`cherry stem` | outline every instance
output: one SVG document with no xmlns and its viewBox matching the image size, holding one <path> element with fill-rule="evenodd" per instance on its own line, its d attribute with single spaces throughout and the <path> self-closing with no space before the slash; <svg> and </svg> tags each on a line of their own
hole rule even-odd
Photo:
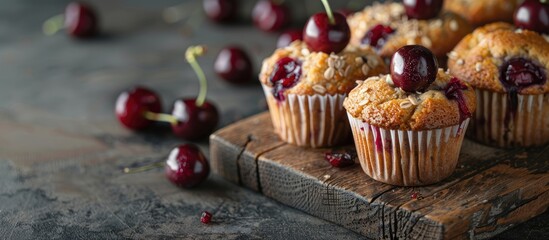
<svg viewBox="0 0 549 240">
<path fill-rule="evenodd" d="M 173 125 L 177 125 L 178 121 L 178 120 L 175 116 L 168 114 L 151 112 L 149 111 L 144 111 L 143 114 L 144 118 L 149 119 L 147 120 L 166 122 L 170 123 Z"/>
<path fill-rule="evenodd" d="M 327 13 L 329 21 L 331 25 L 335 25 L 335 19 L 332 11 L 330 6 L 328 2 L 328 0 L 321 0 Z"/>
<path fill-rule="evenodd" d="M 64 22 L 64 14 L 58 14 L 46 20 L 43 24 L 42 29 L 44 34 L 50 36 L 54 34 L 65 27 Z"/>
<path fill-rule="evenodd" d="M 207 92 L 207 83 L 205 75 L 202 69 L 195 58 L 202 55 L 206 52 L 206 48 L 201 45 L 196 46 L 192 46 L 187 48 L 185 56 L 187 61 L 191 66 L 199 79 L 200 83 L 200 89 L 199 94 L 195 102 L 197 107 L 201 107 L 205 101 Z"/>
<path fill-rule="evenodd" d="M 165 166 L 163 160 L 162 162 L 158 162 L 143 166 L 134 168 L 129 168 L 127 167 L 123 169 L 123 172 L 127 174 L 130 174 L 142 172 L 158 168 Z"/>
</svg>

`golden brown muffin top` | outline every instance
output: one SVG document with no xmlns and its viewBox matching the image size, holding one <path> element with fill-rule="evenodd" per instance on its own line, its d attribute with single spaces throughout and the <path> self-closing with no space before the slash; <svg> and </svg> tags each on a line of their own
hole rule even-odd
<svg viewBox="0 0 549 240">
<path fill-rule="evenodd" d="M 365 80 L 349 93 L 348 97 L 344 101 L 344 106 L 349 114 L 372 125 L 388 129 L 409 130 L 419 131 L 420 130 L 439 129 L 459 124 L 463 116 L 455 99 L 449 99 L 445 93 L 447 88 L 453 77 L 439 69 L 436 79 L 425 92 L 412 93 L 406 92 L 399 88 L 394 86 L 390 75 L 381 75 L 378 77 L 371 77 Z M 461 82 L 467 88 L 460 91 L 469 113 L 473 113 L 476 108 L 476 100 L 473 88 L 469 86 L 465 83 Z"/>
<path fill-rule="evenodd" d="M 540 34 L 532 31 L 519 29 L 510 24 L 504 23 L 493 23 L 476 29 L 475 31 L 464 38 L 449 55 L 448 66 L 451 73 L 457 77 L 469 83 L 476 88 L 502 93 L 507 92 L 506 88 L 500 80 L 500 68 L 504 65 L 507 60 L 515 58 L 523 58 L 532 62 L 544 71 L 547 79 L 547 72 L 549 68 L 549 36 Z M 520 89 L 519 93 L 527 95 L 540 94 L 549 92 L 549 82 L 546 81 L 543 85 L 534 85 Z"/>
<path fill-rule="evenodd" d="M 290 46 L 283 48 L 277 49 L 274 54 L 264 60 L 262 66 L 259 78 L 262 84 L 270 87 L 274 84 L 269 80 L 275 68 L 277 61 L 285 57 L 289 57 L 298 60 L 301 64 L 301 76 L 299 81 L 292 87 L 285 90 L 285 94 L 297 94 L 301 95 L 326 94 L 330 95 L 347 93 L 356 85 L 355 81 L 361 79 L 387 72 L 387 68 L 384 62 L 374 51 L 367 47 L 355 47 L 349 46 L 341 52 L 337 54 L 328 54 L 321 52 L 312 52 L 307 48 L 306 44 L 300 41 L 294 41 Z"/>
<path fill-rule="evenodd" d="M 405 12 L 404 6 L 400 3 L 374 3 L 374 5 L 368 7 L 348 17 L 348 21 L 351 31 L 351 44 L 359 46 L 365 34 L 375 26 L 380 24 L 391 27 L 395 31 L 388 39 L 383 47 L 379 50 L 379 54 L 383 57 L 390 57 L 401 47 L 407 45 L 422 45 L 428 48 L 437 56 L 443 56 L 447 53 L 467 34 L 473 30 L 469 23 L 461 17 L 451 12 L 441 12 L 437 18 L 425 20 L 408 19 Z"/>
<path fill-rule="evenodd" d="M 444 9 L 460 15 L 467 20 L 474 26 L 480 26 L 489 23 L 501 21 L 512 22 L 514 12 L 519 5 L 524 1 L 522 0 L 507 0 L 503 1 L 499 0 L 449 0 L 444 2 Z"/>
</svg>

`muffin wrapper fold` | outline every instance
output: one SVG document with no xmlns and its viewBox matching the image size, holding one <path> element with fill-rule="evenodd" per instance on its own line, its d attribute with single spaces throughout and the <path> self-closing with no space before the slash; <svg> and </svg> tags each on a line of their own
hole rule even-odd
<svg viewBox="0 0 549 240">
<path fill-rule="evenodd" d="M 342 144 L 350 139 L 350 131 L 348 122 L 345 118 L 345 111 L 343 107 L 343 101 L 347 94 L 325 95 L 316 94 L 314 95 L 307 95 L 287 94 L 285 100 L 281 101 L 276 100 L 273 95 L 270 87 L 263 85 L 264 92 L 266 97 L 275 131 L 283 141 L 299 146 L 316 148 L 323 147 L 330 147 Z"/>
<path fill-rule="evenodd" d="M 506 93 L 497 93 L 489 91 L 476 89 L 477 107 L 473 121 L 467 135 L 485 144 L 501 147 L 511 147 L 515 146 L 520 147 L 537 146 L 549 143 L 549 94 L 529 95 L 518 95 L 518 107 L 515 115 L 510 115 L 507 124 L 505 121 L 508 102 Z"/>
<path fill-rule="evenodd" d="M 375 180 L 394 185 L 403 186 L 418 186 L 432 184 L 440 181 L 451 175 L 457 164 L 461 147 L 469 119 L 467 119 L 460 124 L 444 128 L 420 131 L 385 129 L 370 125 L 348 114 L 359 160 L 362 168 L 366 174 Z"/>
</svg>

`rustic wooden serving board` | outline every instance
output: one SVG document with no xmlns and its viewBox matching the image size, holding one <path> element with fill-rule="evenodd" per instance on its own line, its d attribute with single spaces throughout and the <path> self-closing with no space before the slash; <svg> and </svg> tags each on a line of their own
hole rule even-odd
<svg viewBox="0 0 549 240">
<path fill-rule="evenodd" d="M 488 147 L 468 140 L 464 142 L 457 169 L 450 178 L 438 184 L 422 187 L 396 187 L 375 181 L 363 173 L 358 163 L 351 167 L 339 169 L 333 167 L 324 160 L 324 153 L 332 149 L 312 149 L 296 147 L 282 142 L 272 130 L 272 124 L 268 113 L 262 113 L 231 125 L 211 135 L 211 162 L 213 170 L 224 178 L 259 192 L 285 204 L 375 239 L 482 239 L 494 236 L 545 211 L 549 205 L 549 147 L 526 150 L 522 149 L 506 150 Z M 415 199 L 411 197 L 412 193 L 418 193 L 422 197 Z"/>
</svg>

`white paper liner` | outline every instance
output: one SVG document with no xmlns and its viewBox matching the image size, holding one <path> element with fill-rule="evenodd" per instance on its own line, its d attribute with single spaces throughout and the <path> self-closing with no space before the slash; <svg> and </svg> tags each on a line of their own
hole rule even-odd
<svg viewBox="0 0 549 240">
<path fill-rule="evenodd" d="M 542 145 L 549 143 L 549 113 L 548 94 L 532 95 L 518 95 L 518 106 L 516 114 L 511 117 L 508 124 L 504 123 L 507 110 L 507 94 L 503 93 L 497 93 L 484 90 L 476 89 L 477 107 L 471 126 L 467 134 L 471 137 L 485 144 L 503 147 L 519 146 L 524 147 Z"/>
<path fill-rule="evenodd" d="M 299 146 L 318 148 L 335 146 L 342 143 L 350 139 L 350 131 L 348 122 L 345 118 L 345 111 L 343 107 L 343 101 L 347 94 L 325 95 L 316 94 L 311 96 L 305 95 L 287 94 L 286 99 L 280 102 L 274 98 L 271 88 L 263 85 L 264 92 L 266 97 L 275 131 L 283 141 Z"/>
<path fill-rule="evenodd" d="M 348 114 L 349 121 L 351 126 L 358 156 L 361 165 L 365 173 L 375 180 L 394 185 L 403 186 L 417 186 L 426 185 L 438 182 L 451 175 L 455 168 L 458 161 L 461 146 L 469 120 L 465 120 L 460 124 L 440 129 L 417 131 L 384 129 L 370 125 Z"/>
</svg>

